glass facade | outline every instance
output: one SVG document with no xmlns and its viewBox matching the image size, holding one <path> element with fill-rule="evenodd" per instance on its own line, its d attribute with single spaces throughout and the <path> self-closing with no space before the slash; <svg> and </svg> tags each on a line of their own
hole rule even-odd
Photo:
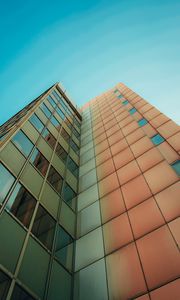
<svg viewBox="0 0 180 300">
<path fill-rule="evenodd" d="M 180 204 L 179 200 L 180 190 L 179 177 L 180 131 L 179 127 L 150 104 L 123 84 L 118 84 L 112 89 L 86 103 L 80 112 L 71 102 L 59 84 L 55 84 L 18 114 L 2 126 L 0 141 L 1 145 L 0 160 L 0 299 L 62 300 L 114 300 L 141 299 L 164 300 L 169 299 L 178 300 L 180 295 L 179 230 Z"/>
</svg>

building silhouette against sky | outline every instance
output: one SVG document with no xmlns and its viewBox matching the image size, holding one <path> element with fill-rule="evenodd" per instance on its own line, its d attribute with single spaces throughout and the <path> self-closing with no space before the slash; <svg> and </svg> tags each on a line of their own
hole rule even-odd
<svg viewBox="0 0 180 300">
<path fill-rule="evenodd" d="M 126 300 L 130 299 L 149 300 L 178 300 L 180 293 L 180 259 L 179 255 L 180 201 L 180 185 L 179 181 L 180 169 L 180 127 L 124 84 L 120 83 L 113 88 L 85 104 L 81 110 L 74 105 L 61 85 L 55 84 L 0 127 L 1 158 L 0 171 L 0 299 L 27 300 L 39 299 L 54 300 Z"/>
</svg>

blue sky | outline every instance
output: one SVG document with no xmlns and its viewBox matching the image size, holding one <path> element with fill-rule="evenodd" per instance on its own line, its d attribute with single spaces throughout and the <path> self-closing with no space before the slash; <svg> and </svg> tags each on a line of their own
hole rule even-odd
<svg viewBox="0 0 180 300">
<path fill-rule="evenodd" d="M 55 1 L 45 0 L 7 1 L 0 4 L 0 34 L 1 38 L 0 55 L 0 102 L 1 106 L 0 119 L 1 124 L 54 83 L 60 81 L 67 90 L 76 103 L 80 106 L 95 96 L 112 87 L 118 82 L 123 82 L 150 102 L 179 124 L 180 97 L 180 0 L 113 0 L 109 1 L 103 0 L 81 0 Z"/>
</svg>

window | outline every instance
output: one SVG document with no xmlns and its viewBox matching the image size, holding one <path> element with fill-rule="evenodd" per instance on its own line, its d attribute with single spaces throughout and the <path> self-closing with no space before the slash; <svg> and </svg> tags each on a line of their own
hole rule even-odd
<svg viewBox="0 0 180 300">
<path fill-rule="evenodd" d="M 141 127 L 147 124 L 148 123 L 146 119 L 143 118 L 138 121 L 138 125 Z"/>
<path fill-rule="evenodd" d="M 65 163 L 67 159 L 67 153 L 59 143 L 58 142 L 56 149 L 56 153 Z"/>
<path fill-rule="evenodd" d="M 56 92 L 56 90 L 55 90 L 53 91 L 52 92 L 52 93 L 59 102 L 61 99 L 60 95 Z"/>
<path fill-rule="evenodd" d="M 48 129 L 45 129 L 42 134 L 42 135 L 44 138 L 53 149 L 54 149 L 55 143 L 56 145 L 56 140 L 52 134 L 50 133 Z"/>
<path fill-rule="evenodd" d="M 32 229 L 32 233 L 50 250 L 51 250 L 53 242 L 55 227 L 55 221 L 41 205 L 39 205 L 35 218 Z"/>
<path fill-rule="evenodd" d="M 29 120 L 39 132 L 43 132 L 42 131 L 44 127 L 44 125 L 37 116 L 36 114 L 33 114 Z"/>
<path fill-rule="evenodd" d="M 48 108 L 43 102 L 41 106 L 40 106 L 42 110 L 48 119 L 51 115 L 51 112 Z"/>
<path fill-rule="evenodd" d="M 81 127 L 81 123 L 77 121 L 76 117 L 74 120 L 74 122 L 79 129 Z"/>
<path fill-rule="evenodd" d="M 70 136 L 64 128 L 62 128 L 61 131 L 61 135 L 69 144 Z"/>
<path fill-rule="evenodd" d="M 7 296 L 10 285 L 10 279 L 4 272 L 0 271 L 0 298 L 1 300 L 5 300 L 7 299 L 6 296 Z"/>
<path fill-rule="evenodd" d="M 65 115 L 59 107 L 57 107 L 56 110 L 58 114 L 61 118 L 63 121 L 65 119 Z"/>
<path fill-rule="evenodd" d="M 11 297 L 11 300 L 33 300 L 35 299 L 31 296 L 18 285 L 16 284 Z"/>
<path fill-rule="evenodd" d="M 136 112 L 137 112 L 136 108 L 133 108 L 129 110 L 129 112 L 131 115 L 135 113 Z"/>
<path fill-rule="evenodd" d="M 174 170 L 177 174 L 179 177 L 180 175 L 180 160 L 179 160 L 175 162 L 171 165 Z"/>
<path fill-rule="evenodd" d="M 114 90 L 114 93 L 120 92 L 117 90 L 118 89 Z"/>
<path fill-rule="evenodd" d="M 55 108 L 56 106 L 56 104 L 53 98 L 49 95 L 47 98 L 52 107 Z"/>
<path fill-rule="evenodd" d="M 31 219 L 36 205 L 36 201 L 32 195 L 20 184 L 18 183 L 15 188 L 8 201 L 6 205 L 6 209 L 14 215 L 22 224 L 28 228 L 30 224 Z"/>
<path fill-rule="evenodd" d="M 67 168 L 68 166 L 68 168 L 72 173 L 75 177 L 78 177 L 78 172 L 79 174 L 78 167 L 78 166 L 69 156 L 68 161 Z"/>
<path fill-rule="evenodd" d="M 53 116 L 52 115 L 51 120 L 52 124 L 58 129 L 60 128 L 60 124 L 57 119 Z"/>
<path fill-rule="evenodd" d="M 62 190 L 62 197 L 66 203 L 70 206 L 72 206 L 72 199 L 76 197 L 77 195 L 67 183 L 65 183 Z"/>
<path fill-rule="evenodd" d="M 123 105 L 127 105 L 129 102 L 130 101 L 126 100 L 122 102 Z"/>
<path fill-rule="evenodd" d="M 154 135 L 156 136 L 151 137 L 151 139 L 154 145 L 158 145 L 165 141 L 163 137 L 159 134 Z"/>
<path fill-rule="evenodd" d="M 79 148 L 73 140 L 71 140 L 70 143 L 70 145 L 77 155 L 79 155 Z"/>
<path fill-rule="evenodd" d="M 118 98 L 123 98 L 123 95 L 118 95 Z"/>
<path fill-rule="evenodd" d="M 23 154 L 27 157 L 30 153 L 34 145 L 33 144 L 21 130 L 19 130 L 19 131 L 12 139 L 13 142 Z"/>
<path fill-rule="evenodd" d="M 70 121 L 66 118 L 66 120 L 64 121 L 67 126 L 71 129 L 72 127 L 72 125 Z"/>
<path fill-rule="evenodd" d="M 1 204 L 4 200 L 11 187 L 15 180 L 15 179 L 7 169 L 1 164 L 0 165 L 0 202 Z"/>
<path fill-rule="evenodd" d="M 80 137 L 80 135 L 78 131 L 73 127 L 72 130 L 73 133 L 76 137 L 78 140 Z"/>
<path fill-rule="evenodd" d="M 31 163 L 40 171 L 43 176 L 45 176 L 46 175 L 49 164 L 48 160 L 42 155 L 40 151 L 36 148 L 33 152 L 30 159 Z"/>
<path fill-rule="evenodd" d="M 63 182 L 62 178 L 59 173 L 55 170 L 53 166 L 51 166 L 49 171 L 47 179 L 50 184 L 56 189 L 56 191 L 60 193 L 62 185 L 62 180 Z"/>
</svg>

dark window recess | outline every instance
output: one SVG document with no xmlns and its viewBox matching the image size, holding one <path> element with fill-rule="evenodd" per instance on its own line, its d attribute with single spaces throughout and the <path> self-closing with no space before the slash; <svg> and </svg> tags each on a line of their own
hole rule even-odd
<svg viewBox="0 0 180 300">
<path fill-rule="evenodd" d="M 7 195 L 11 187 L 15 180 L 15 179 L 9 171 L 0 163 L 0 203 L 2 203 Z"/>
<path fill-rule="evenodd" d="M 10 285 L 11 280 L 10 279 L 4 272 L 0 271 L 0 300 L 4 300 L 8 299 L 5 297 L 7 296 Z"/>
<path fill-rule="evenodd" d="M 30 224 L 31 219 L 36 205 L 36 201 L 34 197 L 20 184 L 18 183 L 15 188 L 6 205 L 6 209 L 14 215 L 22 224 L 28 228 Z"/>
<path fill-rule="evenodd" d="M 73 126 L 72 131 L 74 135 L 75 135 L 78 140 L 79 140 L 80 136 L 80 134 Z"/>
<path fill-rule="evenodd" d="M 30 159 L 31 163 L 40 171 L 43 176 L 45 176 L 46 175 L 49 164 L 48 160 L 42 155 L 40 151 L 39 152 L 37 148 L 36 147 L 33 152 Z"/>
<path fill-rule="evenodd" d="M 62 192 L 61 191 L 62 183 L 63 180 L 59 173 L 55 170 L 53 166 L 51 166 L 47 177 L 48 182 L 55 188 L 58 193 Z"/>
<path fill-rule="evenodd" d="M 54 109 L 56 106 L 56 104 L 53 98 L 49 95 L 47 98 L 49 102 L 52 106 Z"/>
<path fill-rule="evenodd" d="M 144 118 L 143 118 L 138 121 L 138 125 L 141 127 L 147 124 L 149 122 Z"/>
<path fill-rule="evenodd" d="M 12 294 L 11 299 L 12 300 L 35 300 L 35 298 L 34 298 L 28 293 L 18 285 L 15 285 L 15 287 Z"/>
<path fill-rule="evenodd" d="M 79 129 L 81 127 L 81 123 L 77 121 L 76 117 L 74 120 L 74 122 Z"/>
<path fill-rule="evenodd" d="M 34 145 L 33 144 L 21 130 L 19 130 L 19 131 L 12 139 L 12 141 L 25 156 L 28 156 L 30 153 Z"/>
<path fill-rule="evenodd" d="M 50 120 L 51 120 L 52 124 L 59 130 L 61 126 L 61 125 L 58 121 L 53 115 Z"/>
<path fill-rule="evenodd" d="M 154 145 L 158 145 L 164 142 L 166 140 L 159 134 L 154 135 L 156 136 L 151 137 L 151 141 L 152 141 Z"/>
<path fill-rule="evenodd" d="M 67 159 L 67 153 L 59 143 L 58 142 L 56 149 L 56 153 L 65 163 Z"/>
<path fill-rule="evenodd" d="M 70 136 L 64 128 L 62 128 L 61 131 L 61 135 L 69 144 L 70 138 Z"/>
<path fill-rule="evenodd" d="M 78 167 L 78 166 L 69 156 L 68 161 L 67 168 L 68 166 L 68 168 L 72 173 L 75 177 L 78 177 L 79 172 Z"/>
<path fill-rule="evenodd" d="M 77 195 L 70 186 L 66 183 L 65 183 L 62 190 L 62 197 L 65 202 L 70 206 L 72 206 L 72 201 Z"/>
<path fill-rule="evenodd" d="M 54 137 L 49 131 L 48 129 L 45 129 L 42 134 L 42 135 L 44 138 L 53 149 L 54 149 L 56 143 L 56 139 Z"/>
<path fill-rule="evenodd" d="M 73 140 L 71 140 L 70 143 L 70 145 L 77 155 L 79 155 L 79 148 Z"/>
<path fill-rule="evenodd" d="M 39 205 L 35 218 L 32 229 L 32 233 L 50 250 L 51 250 L 53 242 L 54 237 L 55 225 L 56 224 L 55 221 L 41 205 Z"/>
<path fill-rule="evenodd" d="M 70 121 L 66 118 L 64 122 L 71 130 L 72 126 L 72 125 Z"/>
<path fill-rule="evenodd" d="M 180 160 L 177 161 L 172 164 L 171 165 L 174 170 L 179 177 L 180 175 Z"/>
<path fill-rule="evenodd" d="M 35 113 L 34 116 L 33 114 L 29 120 L 33 125 L 39 132 L 43 132 L 42 131 L 44 127 L 44 125 L 37 116 Z"/>
<path fill-rule="evenodd" d="M 58 108 L 57 106 L 56 111 L 63 121 L 65 119 L 65 115 L 59 107 Z"/>
<path fill-rule="evenodd" d="M 50 117 L 52 113 L 51 112 L 48 108 L 43 102 L 42 105 L 40 107 L 48 119 Z"/>
</svg>

